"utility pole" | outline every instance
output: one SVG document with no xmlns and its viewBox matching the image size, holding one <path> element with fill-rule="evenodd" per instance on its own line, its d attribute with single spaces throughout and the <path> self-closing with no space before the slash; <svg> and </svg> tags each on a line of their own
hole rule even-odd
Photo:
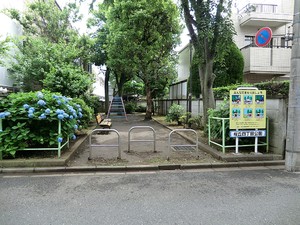
<svg viewBox="0 0 300 225">
<path fill-rule="evenodd" d="M 293 34 L 293 41 L 291 63 L 290 84 L 289 95 L 288 118 L 287 131 L 286 154 L 285 164 L 286 170 L 292 172 L 296 171 L 300 171 L 300 0 L 294 0 L 294 11 Z"/>
</svg>

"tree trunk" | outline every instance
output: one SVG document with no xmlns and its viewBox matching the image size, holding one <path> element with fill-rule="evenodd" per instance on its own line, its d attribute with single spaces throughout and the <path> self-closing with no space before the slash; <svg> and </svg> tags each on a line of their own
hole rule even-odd
<svg viewBox="0 0 300 225">
<path fill-rule="evenodd" d="M 117 91 L 117 95 L 121 97 L 122 97 L 123 93 L 123 87 L 125 82 L 127 81 L 126 74 L 122 72 L 118 78 L 117 73 L 116 76 L 116 82 L 118 90 Z"/>
<path fill-rule="evenodd" d="M 294 12 L 293 37 L 293 41 L 291 63 L 290 84 L 289 95 L 288 118 L 287 130 L 286 153 L 286 157 L 285 164 L 286 170 L 291 171 L 300 171 L 300 138 L 299 140 L 300 132 L 300 50 L 300 13 L 300 0 L 295 0 L 294 5 Z"/>
<path fill-rule="evenodd" d="M 151 87 L 150 89 L 149 84 L 146 84 L 146 100 L 147 104 L 146 111 L 145 120 L 150 120 L 152 119 L 153 105 L 152 96 Z"/>
<path fill-rule="evenodd" d="M 209 108 L 215 108 L 215 101 L 213 91 L 213 82 L 215 78 L 215 76 L 213 73 L 213 59 L 208 59 L 207 58 L 206 63 L 202 64 L 199 70 L 200 81 L 201 89 L 203 104 L 203 121 L 204 127 L 207 124 L 208 120 L 208 112 L 207 112 Z"/>
<path fill-rule="evenodd" d="M 110 70 L 108 67 L 105 73 L 104 90 L 105 88 L 105 112 L 107 113 L 109 109 L 109 80 Z"/>
</svg>

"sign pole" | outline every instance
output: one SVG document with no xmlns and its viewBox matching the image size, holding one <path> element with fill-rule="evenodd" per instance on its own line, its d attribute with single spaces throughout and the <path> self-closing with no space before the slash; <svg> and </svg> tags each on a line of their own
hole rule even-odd
<svg viewBox="0 0 300 225">
<path fill-rule="evenodd" d="M 258 137 L 255 137 L 255 152 L 254 150 L 255 154 L 258 154 Z M 255 129 L 255 131 L 258 131 L 258 129 Z"/>
<path fill-rule="evenodd" d="M 238 147 L 239 143 L 239 139 L 240 138 L 236 137 L 236 144 L 235 142 L 236 145 L 235 150 L 235 154 L 239 154 L 239 148 Z M 238 131 L 238 129 L 235 130 Z"/>
</svg>

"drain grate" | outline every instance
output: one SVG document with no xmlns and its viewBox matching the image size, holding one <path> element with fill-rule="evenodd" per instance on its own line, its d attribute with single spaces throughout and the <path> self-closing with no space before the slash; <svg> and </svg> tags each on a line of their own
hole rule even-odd
<svg viewBox="0 0 300 225">
<path fill-rule="evenodd" d="M 195 147 L 191 146 L 172 146 L 173 150 L 176 151 L 194 151 L 197 149 Z"/>
</svg>

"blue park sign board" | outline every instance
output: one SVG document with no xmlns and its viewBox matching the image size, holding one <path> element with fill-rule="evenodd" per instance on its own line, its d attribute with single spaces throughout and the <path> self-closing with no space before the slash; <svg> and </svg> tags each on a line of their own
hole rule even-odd
<svg viewBox="0 0 300 225">
<path fill-rule="evenodd" d="M 256 33 L 255 40 L 255 44 L 259 47 L 263 47 L 267 45 L 271 40 L 272 36 L 272 30 L 268 27 L 264 27 L 262 28 Z"/>
</svg>

